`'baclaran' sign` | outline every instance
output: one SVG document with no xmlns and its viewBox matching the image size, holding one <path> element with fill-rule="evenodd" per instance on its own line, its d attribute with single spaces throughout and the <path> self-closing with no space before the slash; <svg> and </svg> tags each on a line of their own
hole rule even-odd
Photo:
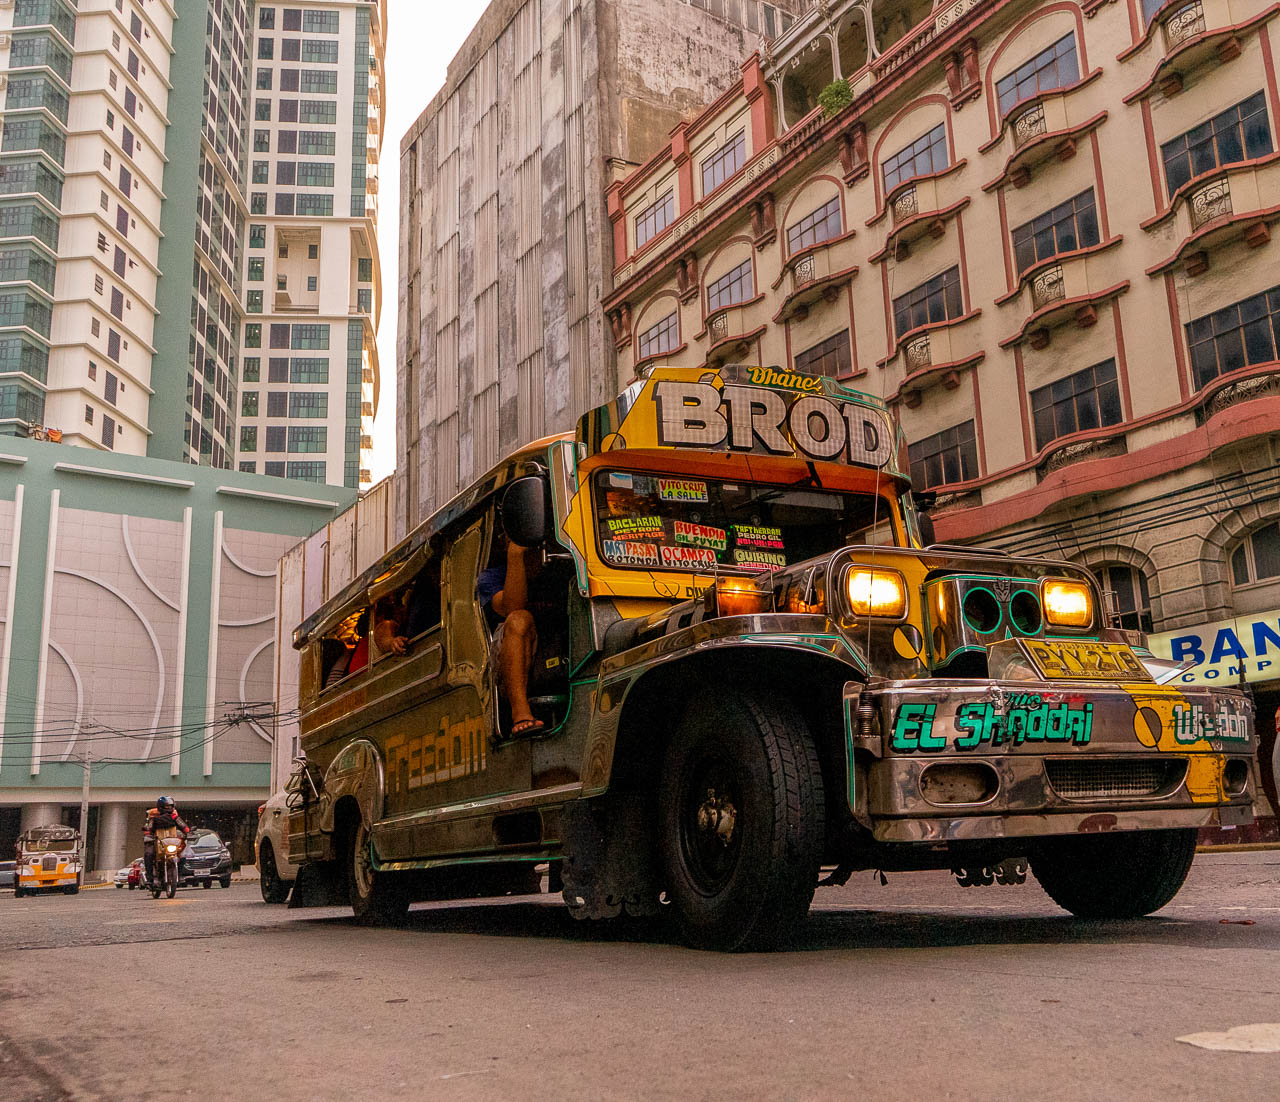
<svg viewBox="0 0 1280 1102">
<path fill-rule="evenodd" d="M 797 454 L 809 459 L 841 462 L 879 468 L 891 459 L 892 437 L 888 422 L 880 412 L 858 404 L 833 401 L 821 395 L 788 393 L 762 387 L 726 384 L 720 389 L 705 383 L 664 380 L 657 383 L 654 392 L 657 404 L 659 443 L 665 446 L 787 456 Z"/>
<path fill-rule="evenodd" d="M 1266 681 L 1280 678 L 1280 609 L 1268 612 L 1242 615 L 1233 619 L 1150 636 L 1147 643 L 1154 655 L 1180 662 L 1191 660 L 1196 665 L 1177 677 L 1174 684 L 1238 684 L 1242 675 L 1246 682 Z"/>
</svg>

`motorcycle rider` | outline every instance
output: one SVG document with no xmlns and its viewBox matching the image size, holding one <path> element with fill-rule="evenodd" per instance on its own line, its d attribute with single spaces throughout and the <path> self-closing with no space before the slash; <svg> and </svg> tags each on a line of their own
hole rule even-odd
<svg viewBox="0 0 1280 1102">
<path fill-rule="evenodd" d="M 178 814 L 174 800 L 165 794 L 156 800 L 156 806 L 147 811 L 143 826 L 144 848 L 144 865 L 146 876 L 146 888 L 151 889 L 156 881 L 156 870 L 155 863 L 156 843 L 155 830 L 162 828 L 176 827 L 185 839 L 190 829 Z"/>
</svg>

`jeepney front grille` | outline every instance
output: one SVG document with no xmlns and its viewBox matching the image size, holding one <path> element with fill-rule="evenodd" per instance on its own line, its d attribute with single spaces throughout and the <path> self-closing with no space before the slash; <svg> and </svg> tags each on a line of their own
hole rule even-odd
<svg viewBox="0 0 1280 1102">
<path fill-rule="evenodd" d="M 1179 785 L 1186 770 L 1186 759 L 1158 759 L 1139 758 L 1099 760 L 1048 760 L 1045 764 L 1049 784 L 1061 798 L 1082 800 L 1112 797 L 1148 797 L 1163 794 Z"/>
<path fill-rule="evenodd" d="M 58 860 L 56 856 L 45 856 L 42 860 L 43 871 L 48 872 L 56 871 Z"/>
</svg>

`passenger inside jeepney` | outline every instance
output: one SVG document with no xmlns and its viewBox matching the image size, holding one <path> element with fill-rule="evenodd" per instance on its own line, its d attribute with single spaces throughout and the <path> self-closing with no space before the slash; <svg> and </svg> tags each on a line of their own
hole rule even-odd
<svg viewBox="0 0 1280 1102">
<path fill-rule="evenodd" d="M 423 569 L 411 584 L 382 598 L 375 607 L 374 640 L 380 654 L 403 655 L 417 637 L 441 622 L 440 574 L 438 561 L 433 559 Z"/>
<path fill-rule="evenodd" d="M 325 667 L 323 684 L 326 689 L 350 675 L 359 672 L 368 666 L 369 622 L 369 609 L 364 609 L 354 619 L 354 624 L 350 617 L 339 628 L 334 637 L 326 638 L 323 656 Z"/>
<path fill-rule="evenodd" d="M 541 560 L 537 549 L 523 547 L 509 539 L 502 530 L 495 535 L 493 555 L 489 566 L 479 572 L 475 594 L 492 633 L 499 689 L 504 693 L 511 712 L 511 735 L 518 736 L 533 734 L 545 729 L 545 723 L 533 715 L 528 696 L 530 672 L 538 645 L 538 637 L 531 586 L 541 571 Z"/>
</svg>

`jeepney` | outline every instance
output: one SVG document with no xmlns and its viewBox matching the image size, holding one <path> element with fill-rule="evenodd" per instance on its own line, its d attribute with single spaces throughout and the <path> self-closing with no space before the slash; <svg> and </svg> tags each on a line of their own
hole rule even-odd
<svg viewBox="0 0 1280 1102">
<path fill-rule="evenodd" d="M 19 898 L 43 891 L 60 890 L 67 894 L 76 894 L 79 890 L 81 863 L 80 834 L 75 828 L 59 825 L 46 825 L 28 829 L 19 835 L 15 849 L 16 862 L 15 897 Z"/>
<path fill-rule="evenodd" d="M 883 403 L 828 379 L 768 368 L 728 364 L 714 371 L 658 367 L 566 434 L 524 446 L 432 517 L 296 628 L 303 754 L 288 828 L 290 859 L 302 863 L 295 905 L 339 891 L 363 921 L 397 920 L 413 899 L 495 892 L 529 882 L 531 866 L 546 861 L 571 913 L 588 919 L 665 911 L 692 945 L 730 949 L 776 945 L 807 912 L 817 885 L 844 882 L 854 870 L 952 869 L 963 884 L 1018 883 L 1030 872 L 1064 909 L 1089 918 L 1145 915 L 1165 905 L 1180 888 L 1194 857 L 1197 828 L 1251 822 L 1258 779 L 1252 703 L 1244 691 L 1176 685 L 1177 668 L 1150 655 L 1139 635 L 1112 627 L 1096 580 L 1083 566 L 936 542 L 911 493 L 905 444 Z M 495 671 L 493 633 L 475 594 L 479 572 L 501 560 L 503 538 L 538 551 L 530 699 L 544 729 L 518 738 Z M 416 625 L 401 654 L 377 646 L 377 626 L 412 605 Z M 365 634 L 369 658 L 351 673 L 349 654 Z"/>
</svg>

